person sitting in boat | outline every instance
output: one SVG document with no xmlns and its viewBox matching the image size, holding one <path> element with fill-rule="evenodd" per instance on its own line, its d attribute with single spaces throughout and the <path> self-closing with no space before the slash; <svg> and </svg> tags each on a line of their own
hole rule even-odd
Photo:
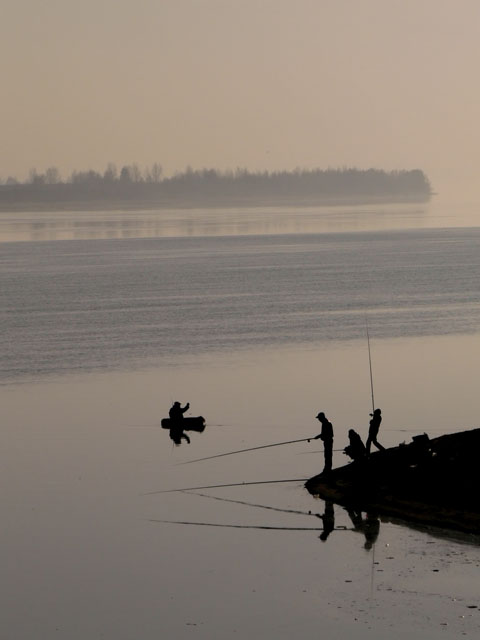
<svg viewBox="0 0 480 640">
<path fill-rule="evenodd" d="M 385 449 L 377 440 L 379 429 L 382 419 L 381 411 L 378 407 L 370 414 L 371 418 L 369 426 L 368 438 L 366 444 L 366 452 L 369 456 L 372 442 L 380 451 L 385 450 Z"/>
<path fill-rule="evenodd" d="M 366 454 L 366 448 L 359 434 L 354 430 L 350 429 L 348 433 L 349 441 L 349 445 L 344 449 L 344 453 L 350 457 L 351 457 L 353 461 L 357 461 L 365 458 Z"/>
<path fill-rule="evenodd" d="M 332 423 L 327 418 L 323 412 L 320 412 L 316 417 L 322 425 L 321 433 L 314 438 L 317 439 L 322 439 L 324 446 L 324 457 L 325 463 L 323 473 L 330 472 L 332 469 L 333 441 L 334 437 Z"/>
<path fill-rule="evenodd" d="M 178 421 L 183 420 L 183 414 L 188 410 L 190 406 L 188 402 L 186 404 L 182 409 L 180 402 L 176 401 L 170 409 L 169 414 L 170 419 L 174 421 Z"/>
</svg>

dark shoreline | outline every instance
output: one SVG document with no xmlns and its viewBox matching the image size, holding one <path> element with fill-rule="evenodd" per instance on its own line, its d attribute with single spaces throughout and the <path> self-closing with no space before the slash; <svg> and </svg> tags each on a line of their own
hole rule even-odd
<svg viewBox="0 0 480 640">
<path fill-rule="evenodd" d="M 377 513 L 382 516 L 397 518 L 420 525 L 439 527 L 467 533 L 480 533 L 480 504 L 478 497 L 477 459 L 480 442 L 480 428 L 441 436 L 430 440 L 425 436 L 411 443 L 373 453 L 370 457 L 335 469 L 328 474 L 320 474 L 308 480 L 305 485 L 309 493 L 352 509 Z"/>
</svg>

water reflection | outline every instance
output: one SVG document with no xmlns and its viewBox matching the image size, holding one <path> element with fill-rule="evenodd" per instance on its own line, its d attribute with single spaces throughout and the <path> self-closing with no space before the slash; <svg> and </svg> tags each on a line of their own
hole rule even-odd
<svg viewBox="0 0 480 640">
<path fill-rule="evenodd" d="M 182 440 L 183 438 L 189 445 L 191 441 L 189 437 L 184 433 L 184 429 L 183 425 L 177 425 L 172 426 L 169 430 L 169 434 L 170 438 L 177 446 L 181 444 Z"/>
<path fill-rule="evenodd" d="M 376 229 L 416 227 L 425 227 L 429 204 L 401 204 L 301 207 L 269 207 L 247 208 L 131 210 L 0 212 L 0 242 L 29 241 L 76 240 L 215 236 L 282 234 L 299 233 L 319 233 L 345 231 L 362 231 Z"/>
<path fill-rule="evenodd" d="M 181 521 L 163 520 L 153 519 L 152 522 L 160 522 L 172 524 L 179 524 L 195 526 L 206 526 L 232 528 L 240 528 L 268 530 L 303 531 L 321 531 L 319 538 L 325 542 L 333 530 L 342 531 L 353 530 L 343 526 L 335 527 L 335 514 L 334 503 L 331 501 L 322 501 L 324 505 L 323 513 L 312 513 L 312 511 L 305 511 L 283 508 L 235 499 L 221 497 L 203 493 L 193 490 L 183 490 L 181 493 L 232 504 L 236 504 L 274 512 L 313 517 L 320 519 L 322 522 L 322 527 L 304 527 L 278 526 L 266 524 L 261 525 L 220 523 L 206 522 Z"/>
<path fill-rule="evenodd" d="M 151 522 L 192 526 L 279 531 L 314 531 L 319 532 L 318 538 L 323 542 L 334 539 L 331 532 L 339 532 L 361 534 L 364 539 L 361 546 L 366 552 L 374 549 L 380 534 L 381 524 L 399 526 L 403 528 L 424 533 L 441 540 L 464 543 L 474 546 L 480 546 L 480 534 L 474 533 L 470 534 L 434 526 L 427 526 L 383 514 L 371 508 L 358 504 L 346 506 L 337 504 L 330 500 L 324 500 L 316 496 L 312 496 L 315 500 L 320 502 L 320 509 L 310 510 L 304 510 L 280 507 L 203 493 L 194 489 L 186 489 L 179 492 L 188 495 L 230 504 L 250 507 L 276 513 L 311 517 L 321 520 L 323 526 L 293 526 L 289 524 L 259 523 L 252 524 L 243 521 L 235 523 L 223 522 L 159 519 L 150 519 Z M 351 526 L 345 518 L 346 514 Z"/>
<path fill-rule="evenodd" d="M 367 550 L 371 550 L 378 537 L 380 528 L 380 519 L 377 513 L 373 511 L 369 511 L 363 516 L 362 511 L 351 508 L 347 508 L 347 512 L 353 524 L 353 531 L 363 533 L 365 537 L 365 541 L 364 548 Z"/>
<path fill-rule="evenodd" d="M 363 205 L 328 205 L 312 207 L 277 207 L 197 209 L 119 210 L 67 211 L 0 211 L 0 242 L 88 239 L 111 239 L 278 234 L 384 230 L 388 229 L 466 227 L 478 225 L 478 206 L 474 204 L 459 205 L 435 199 L 427 203 L 410 203 Z"/>
<path fill-rule="evenodd" d="M 325 509 L 323 515 L 317 515 L 322 520 L 323 524 L 323 530 L 319 537 L 323 541 L 325 542 L 330 534 L 335 528 L 335 518 L 333 502 L 329 501 L 325 501 Z"/>
</svg>

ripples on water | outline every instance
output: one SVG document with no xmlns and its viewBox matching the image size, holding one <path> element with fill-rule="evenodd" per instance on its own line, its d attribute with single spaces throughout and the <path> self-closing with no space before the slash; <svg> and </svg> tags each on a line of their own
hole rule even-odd
<svg viewBox="0 0 480 640">
<path fill-rule="evenodd" d="M 419 532 L 382 520 L 375 548 L 365 550 L 366 539 L 341 507 L 334 506 L 335 528 L 325 543 L 319 537 L 325 505 L 307 494 L 302 482 L 258 485 L 211 490 L 220 501 L 183 493 L 142 494 L 163 489 L 312 476 L 319 471 L 323 455 L 314 441 L 183 466 L 176 462 L 316 434 L 316 411 L 326 410 L 334 423 L 336 449 L 346 445 L 346 430 L 354 424 L 364 435 L 371 405 L 365 335 L 366 314 L 373 339 L 375 395 L 384 411 L 382 442 L 388 447 L 424 430 L 435 434 L 475 423 L 480 410 L 476 385 L 476 334 L 428 340 L 379 340 L 383 338 L 478 332 L 479 228 L 437 228 L 417 207 L 394 207 L 386 211 L 351 210 L 288 212 L 203 212 L 150 213 L 16 214 L 0 217 L 0 322 L 3 477 L 0 488 L 7 518 L 2 539 L 5 560 L 0 594 L 4 605 L 0 634 L 6 638 L 180 638 L 310 638 L 318 636 L 361 639 L 478 637 L 478 547 Z M 205 433 L 191 433 L 191 444 L 175 447 L 158 424 L 176 395 L 208 418 Z M 185 526 L 150 520 L 194 521 L 228 526 Z M 340 450 L 334 454 L 335 467 L 346 462 Z M 72 377 L 58 374 L 100 372 Z"/>
<path fill-rule="evenodd" d="M 366 312 L 376 337 L 415 336 L 473 332 L 479 328 L 480 229 L 432 229 L 381 232 L 170 238 L 5 243 L 1 248 L 0 259 L 1 320 L 2 380 L 32 375 L 122 367 L 137 363 L 159 364 L 178 355 L 271 345 L 353 339 L 364 336 Z"/>
</svg>

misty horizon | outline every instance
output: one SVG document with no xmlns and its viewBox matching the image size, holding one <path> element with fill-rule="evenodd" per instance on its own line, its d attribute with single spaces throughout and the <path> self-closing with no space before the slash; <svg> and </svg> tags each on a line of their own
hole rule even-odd
<svg viewBox="0 0 480 640">
<path fill-rule="evenodd" d="M 149 167 L 161 156 L 164 175 L 171 176 L 185 167 L 248 167 L 250 171 L 292 171 L 298 166 L 310 169 L 319 166 L 398 169 L 421 166 L 440 193 L 476 197 L 478 142 L 478 87 L 473 81 L 480 50 L 478 31 L 480 5 L 473 0 L 441 3 L 427 0 L 386 3 L 382 0 L 369 0 L 359 3 L 276 0 L 231 2 L 180 0 L 148 1 L 138 6 L 127 1 L 85 0 L 81 5 L 45 3 L 39 13 L 37 3 L 4 1 L 0 45 L 5 68 L 1 110 L 3 126 L 0 174 L 5 182 L 9 176 L 26 177 L 32 167 L 60 166 L 66 176 L 82 165 L 97 171 L 111 161 L 120 166 L 129 158 L 137 158 Z"/>
</svg>

